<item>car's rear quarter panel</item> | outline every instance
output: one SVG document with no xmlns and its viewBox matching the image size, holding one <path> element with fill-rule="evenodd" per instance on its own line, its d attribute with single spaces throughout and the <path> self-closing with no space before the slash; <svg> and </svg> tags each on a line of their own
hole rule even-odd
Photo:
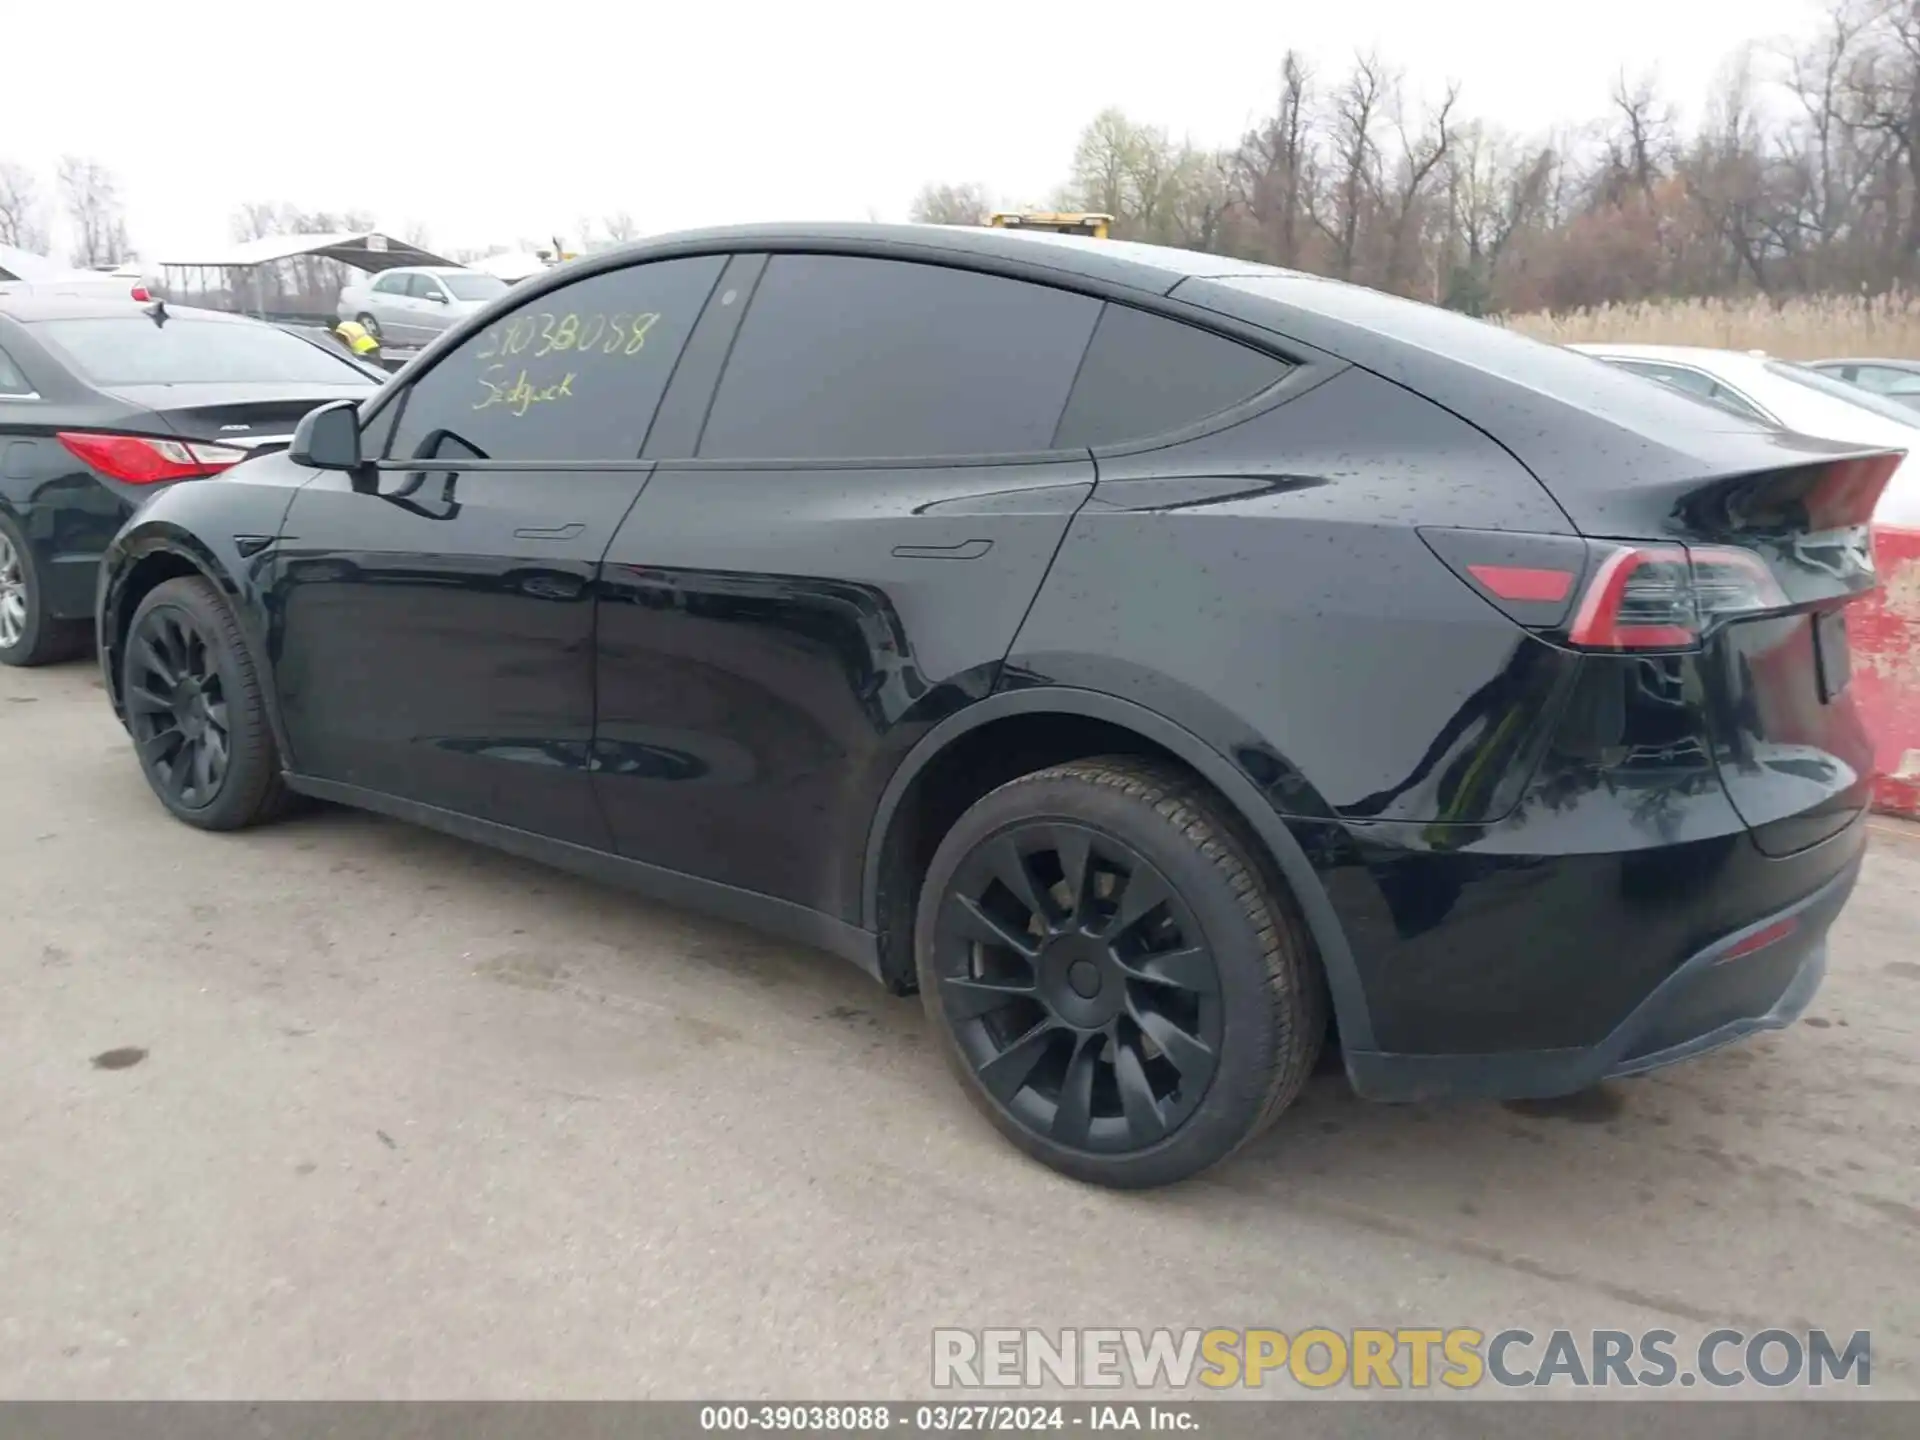
<svg viewBox="0 0 1920 1440">
<path fill-rule="evenodd" d="M 1453 575 L 1418 538 L 1421 525 L 1570 534 L 1567 518 L 1527 470 L 1477 428 L 1386 379 L 1354 368 L 1249 422 L 1177 448 L 1100 460 L 1100 477 L 1010 654 L 1003 685 L 1073 685 L 1135 699 L 1192 731 L 1247 775 L 1302 843 L 1346 931 L 1367 1013 L 1340 1017 L 1348 1044 L 1404 1055 L 1570 1050 L 1596 1044 L 1696 949 L 1765 908 L 1808 893 L 1847 861 L 1825 847 L 1789 861 L 1768 861 L 1754 848 L 1715 771 L 1700 656 L 1653 659 L 1581 655 L 1533 638 Z"/>
</svg>

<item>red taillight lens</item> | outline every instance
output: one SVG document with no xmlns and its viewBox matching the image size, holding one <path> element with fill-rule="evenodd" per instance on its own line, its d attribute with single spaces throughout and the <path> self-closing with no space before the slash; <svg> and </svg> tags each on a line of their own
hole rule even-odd
<svg viewBox="0 0 1920 1440">
<path fill-rule="evenodd" d="M 131 297 L 134 301 L 144 303 L 151 301 L 153 297 L 146 285 L 134 285 L 131 290 Z"/>
<path fill-rule="evenodd" d="M 113 478 L 132 484 L 153 484 L 210 476 L 246 458 L 246 452 L 232 447 L 134 436 L 78 432 L 60 432 L 57 437 L 63 446 L 89 466 Z"/>
<path fill-rule="evenodd" d="M 1570 593 L 1575 577 L 1571 571 L 1509 565 L 1487 564 L 1470 564 L 1467 568 L 1472 577 L 1498 598 L 1511 601 L 1545 603 L 1564 601 Z"/>
<path fill-rule="evenodd" d="M 1781 608 L 1789 602 L 1777 581 L 1760 557 L 1730 546 L 1618 546 L 1604 556 L 1578 605 L 1568 636 L 1569 643 L 1585 648 L 1614 651 L 1691 649 L 1715 620 Z"/>
<path fill-rule="evenodd" d="M 1712 963 L 1723 964 L 1755 953 L 1792 935 L 1798 928 L 1798 916 L 1789 916 L 1762 927 L 1748 935 L 1729 948 Z"/>
</svg>

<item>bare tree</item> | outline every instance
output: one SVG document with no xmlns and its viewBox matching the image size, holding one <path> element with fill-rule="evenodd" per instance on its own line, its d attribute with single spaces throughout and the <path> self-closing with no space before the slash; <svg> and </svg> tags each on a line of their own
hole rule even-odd
<svg viewBox="0 0 1920 1440">
<path fill-rule="evenodd" d="M 1389 243 L 1383 278 L 1387 288 L 1399 288 L 1413 264 L 1412 249 L 1420 219 L 1420 207 L 1437 172 L 1447 159 L 1452 138 L 1448 124 L 1458 102 L 1459 86 L 1453 83 L 1420 135 L 1409 135 L 1404 119 L 1396 112 L 1395 128 L 1400 154 L 1397 182 L 1390 196 Z M 1395 94 L 1394 109 L 1400 111 L 1399 96 Z"/>
<path fill-rule="evenodd" d="M 31 172 L 15 162 L 0 160 L 0 243 L 37 254 L 44 254 L 51 246 L 43 219 L 37 184 Z"/>
<path fill-rule="evenodd" d="M 1379 152 L 1375 130 L 1384 101 L 1388 80 L 1386 67 L 1376 54 L 1358 56 L 1353 69 L 1334 95 L 1333 109 L 1336 179 L 1331 220 L 1315 218 L 1334 244 L 1333 273 L 1343 279 L 1354 277 L 1358 245 L 1366 208 L 1378 189 Z"/>
<path fill-rule="evenodd" d="M 641 233 L 638 226 L 629 212 L 622 210 L 602 217 L 601 226 L 609 242 L 617 244 L 629 243 L 639 238 Z"/>
<path fill-rule="evenodd" d="M 916 223 L 947 225 L 983 225 L 990 217 L 993 207 L 984 186 L 973 181 L 959 184 L 927 184 L 917 194 L 909 209 L 909 218 Z"/>
<path fill-rule="evenodd" d="M 1652 73 L 1619 73 L 1601 113 L 1542 134 L 1510 135 L 1465 113 L 1454 90 L 1424 112 L 1403 109 L 1401 78 L 1380 55 L 1362 54 L 1345 73 L 1321 85 L 1298 54 L 1282 57 L 1275 107 L 1225 151 L 1211 151 L 1109 107 L 1083 129 L 1054 203 L 1113 214 L 1117 236 L 1209 249 L 1321 272 L 1478 311 L 1570 307 L 1677 297 L 1784 296 L 1826 290 L 1878 294 L 1920 285 L 1920 0 L 1832 0 L 1817 33 L 1761 66 L 1749 49 L 1737 51 L 1687 125 Z M 973 218 L 986 206 L 977 187 L 928 187 L 916 215 Z"/>
<path fill-rule="evenodd" d="M 1298 265 L 1302 254 L 1302 224 L 1311 208 L 1311 192 L 1317 181 L 1316 166 L 1318 139 L 1310 109 L 1313 97 L 1311 69 L 1299 52 L 1288 51 L 1282 61 L 1280 99 L 1274 115 L 1246 136 L 1227 162 L 1233 202 L 1250 217 L 1259 238 L 1282 266 Z"/>
<path fill-rule="evenodd" d="M 117 266 L 132 257 L 117 181 L 112 172 L 95 160 L 68 155 L 60 161 L 58 175 L 59 188 L 78 242 L 74 254 L 75 262 L 86 267 Z"/>
</svg>

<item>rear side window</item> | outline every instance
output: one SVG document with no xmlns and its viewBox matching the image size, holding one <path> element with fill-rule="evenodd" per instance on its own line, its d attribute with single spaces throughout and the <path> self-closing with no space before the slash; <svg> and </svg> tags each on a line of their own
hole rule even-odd
<svg viewBox="0 0 1920 1440">
<path fill-rule="evenodd" d="M 327 351 L 270 325 L 252 322 L 193 319 L 177 314 L 160 324 L 140 311 L 123 316 L 95 317 L 36 322 L 33 335 L 61 355 L 84 380 L 99 386 L 152 384 L 265 383 L 369 384 L 366 372 Z"/>
<path fill-rule="evenodd" d="M 1049 450 L 1102 303 L 1048 287 L 935 265 L 826 255 L 775 255 L 757 287 L 715 397 L 699 450 L 701 457 L 736 459 L 896 458 L 1026 453 Z"/>
<path fill-rule="evenodd" d="M 1619 368 L 1658 382 L 1685 393 L 1713 403 L 1729 412 L 1766 423 L 1766 417 L 1743 397 L 1702 372 L 1685 367 L 1638 360 L 1622 360 L 1615 362 Z"/>
<path fill-rule="evenodd" d="M 34 393 L 33 388 L 21 371 L 4 350 L 0 350 L 0 397 L 30 395 Z"/>
<path fill-rule="evenodd" d="M 727 256 L 701 256 L 660 261 L 592 275 L 525 303 L 449 353 L 409 387 L 389 453 L 396 460 L 437 457 L 518 461 L 635 460 L 688 334 L 701 313 Z"/>
<path fill-rule="evenodd" d="M 1100 318 L 1054 442 L 1061 448 L 1105 445 L 1167 432 L 1203 420 L 1273 385 L 1291 369 L 1287 362 L 1186 324 L 1116 304 L 1109 304 Z"/>
<path fill-rule="evenodd" d="M 405 274 L 388 273 L 380 276 L 372 283 L 372 290 L 380 293 L 405 294 L 411 277 Z"/>
</svg>

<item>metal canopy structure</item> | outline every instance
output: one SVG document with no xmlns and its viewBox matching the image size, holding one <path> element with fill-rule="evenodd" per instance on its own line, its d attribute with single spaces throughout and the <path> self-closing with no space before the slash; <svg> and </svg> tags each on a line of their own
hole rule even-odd
<svg viewBox="0 0 1920 1440">
<path fill-rule="evenodd" d="M 162 267 L 241 269 L 302 257 L 335 260 L 370 273 L 402 266 L 451 266 L 456 263 L 383 233 L 370 231 L 268 236 L 161 261 Z"/>
<path fill-rule="evenodd" d="M 333 303 L 346 277 L 342 266 L 369 273 L 405 266 L 452 266 L 456 263 L 380 231 L 275 235 L 185 254 L 160 262 L 165 294 L 181 302 L 284 322 L 332 324 Z"/>
</svg>

